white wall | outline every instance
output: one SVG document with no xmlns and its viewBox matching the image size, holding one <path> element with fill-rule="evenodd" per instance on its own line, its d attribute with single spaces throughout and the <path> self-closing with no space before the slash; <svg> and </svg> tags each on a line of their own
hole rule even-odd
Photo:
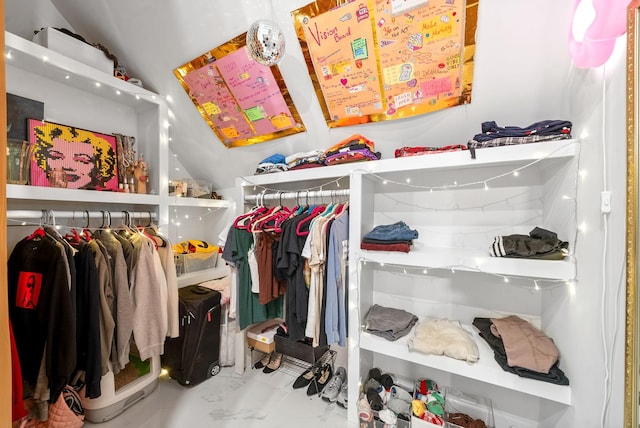
<svg viewBox="0 0 640 428">
<path fill-rule="evenodd" d="M 305 0 L 272 0 L 273 12 L 251 0 L 233 2 L 189 1 L 190 14 L 170 1 L 170 7 L 157 8 L 155 0 L 136 0 L 134 10 L 128 1 L 51 0 L 74 28 L 87 38 L 108 45 L 151 90 L 173 97 L 172 109 L 176 117 L 172 125 L 173 150 L 192 177 L 211 180 L 221 188 L 232 189 L 237 175 L 251 175 L 259 161 L 270 154 L 325 148 L 356 132 L 371 138 L 386 159 L 393 156 L 393 149 L 406 145 L 437 145 L 463 143 L 480 131 L 481 121 L 494 120 L 500 125 L 524 126 L 543 119 L 568 119 L 574 123 L 574 136 L 583 138 L 580 166 L 587 173 L 579 184 L 578 220 L 587 226 L 577 240 L 578 281 L 574 288 L 559 288 L 545 295 L 545 329 L 556 341 L 562 354 L 561 367 L 572 382 L 573 406 L 542 405 L 543 427 L 599 427 L 605 395 L 605 359 L 601 329 L 604 324 L 612 370 L 608 375 L 613 387 L 604 427 L 621 427 L 623 411 L 624 292 L 624 281 L 625 97 L 624 42 L 604 69 L 581 70 L 573 67 L 566 52 L 572 0 L 541 0 L 537 1 L 481 0 L 479 14 L 472 104 L 409 119 L 329 130 L 325 124 L 296 39 L 289 12 L 309 2 Z M 223 149 L 172 76 L 172 69 L 246 30 L 250 22 L 271 12 L 286 32 L 287 54 L 279 67 L 307 129 L 305 133 L 245 148 Z M 49 2 L 41 0 L 5 0 L 7 30 L 29 38 L 33 29 L 47 25 L 64 26 L 66 21 Z M 613 209 L 606 223 L 599 212 L 599 199 L 606 165 L 608 187 L 613 191 Z M 608 238 L 604 239 L 605 222 L 608 226 Z M 605 304 L 604 319 L 601 313 L 601 302 Z M 603 252 L 607 252 L 603 272 Z"/>
</svg>

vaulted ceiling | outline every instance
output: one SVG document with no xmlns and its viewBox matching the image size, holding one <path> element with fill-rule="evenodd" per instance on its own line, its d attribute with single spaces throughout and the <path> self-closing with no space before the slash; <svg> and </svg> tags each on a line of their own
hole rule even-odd
<svg viewBox="0 0 640 428">
<path fill-rule="evenodd" d="M 545 7 L 506 1 L 480 2 L 473 101 L 470 105 L 398 121 L 328 129 L 309 77 L 290 13 L 311 0 L 242 0 L 230 1 L 212 0 L 166 1 L 148 0 L 5 0 L 6 29 L 30 40 L 34 30 L 47 26 L 68 26 L 89 41 L 105 45 L 126 68 L 129 75 L 141 79 L 145 88 L 170 98 L 171 178 L 178 178 L 187 170 L 190 177 L 211 181 L 217 189 L 233 189 L 235 176 L 252 175 L 259 161 L 274 153 L 291 154 L 295 152 L 326 148 L 355 133 L 360 133 L 375 141 L 384 158 L 393 157 L 393 149 L 405 145 L 430 145 L 463 144 L 480 129 L 480 122 L 487 120 L 498 120 L 500 124 L 525 126 L 535 121 L 564 115 L 568 105 L 558 95 L 564 91 L 566 71 L 570 66 L 565 44 L 558 42 L 566 39 L 570 2 L 543 1 L 554 14 L 545 12 Z M 269 18 L 278 22 L 286 37 L 286 53 L 279 67 L 292 98 L 306 128 L 306 132 L 250 146 L 227 149 L 209 128 L 173 74 L 174 69 L 245 32 L 251 23 L 260 18 Z M 524 12 L 528 15 L 526 20 L 515 19 Z M 550 102 L 550 94 L 555 94 L 556 102 Z"/>
</svg>

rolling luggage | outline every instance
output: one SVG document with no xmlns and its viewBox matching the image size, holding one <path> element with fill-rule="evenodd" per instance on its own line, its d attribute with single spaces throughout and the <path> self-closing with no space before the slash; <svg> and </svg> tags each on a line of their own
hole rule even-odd
<svg viewBox="0 0 640 428">
<path fill-rule="evenodd" d="M 197 285 L 190 285 L 179 289 L 179 312 L 180 326 L 178 338 L 171 338 L 166 341 L 164 354 L 162 358 L 162 366 L 168 370 L 169 376 L 176 380 L 183 385 L 195 385 L 219 373 L 220 369 L 219 359 L 220 347 L 221 315 L 221 294 L 217 291 Z"/>
</svg>

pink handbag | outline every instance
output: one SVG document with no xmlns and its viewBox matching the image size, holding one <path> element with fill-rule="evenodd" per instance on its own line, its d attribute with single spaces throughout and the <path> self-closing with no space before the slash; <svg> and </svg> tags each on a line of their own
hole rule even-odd
<svg viewBox="0 0 640 428">
<path fill-rule="evenodd" d="M 74 403 L 80 403 L 80 398 L 73 388 L 67 386 L 62 394 L 60 394 L 56 402 L 49 404 L 48 419 L 45 421 L 24 418 L 19 428 L 81 428 L 84 424 L 84 414 L 79 415 L 71 410 L 64 397 L 70 398 Z"/>
</svg>

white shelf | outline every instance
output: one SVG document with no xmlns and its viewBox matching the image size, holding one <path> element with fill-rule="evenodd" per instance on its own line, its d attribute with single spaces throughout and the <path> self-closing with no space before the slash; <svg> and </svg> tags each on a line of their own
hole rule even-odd
<svg viewBox="0 0 640 428">
<path fill-rule="evenodd" d="M 470 150 L 396 158 L 385 158 L 375 161 L 358 162 L 307 169 L 242 177 L 248 185 L 261 185 L 330 179 L 348 176 L 353 172 L 372 173 L 379 174 L 416 171 L 486 167 L 499 165 L 519 167 L 533 162 L 542 163 L 553 160 L 574 157 L 579 151 L 579 140 L 574 139 L 562 140 L 536 143 L 478 149 L 476 151 L 476 159 L 472 159 Z"/>
<path fill-rule="evenodd" d="M 360 348 L 366 350 L 396 358 L 402 360 L 487 383 L 567 405 L 571 405 L 571 391 L 570 387 L 521 377 L 504 371 L 495 360 L 493 351 L 483 339 L 479 338 L 474 333 L 474 339 L 478 347 L 480 356 L 478 362 L 472 364 L 444 356 L 430 355 L 408 350 L 408 339 L 413 336 L 413 331 L 408 335 L 393 342 L 366 332 L 360 332 Z M 468 331 L 473 332 L 473 327 L 464 326 Z"/>
<path fill-rule="evenodd" d="M 451 269 L 463 271 L 479 272 L 498 275 L 524 277 L 555 280 L 571 280 L 576 278 L 576 265 L 569 257 L 564 260 L 544 260 L 494 257 L 489 256 L 487 251 L 457 248 L 431 248 L 413 249 L 408 253 L 388 251 L 377 251 L 359 250 L 359 259 L 366 261 L 391 265 L 432 269 Z"/>
<path fill-rule="evenodd" d="M 156 195 L 102 191 L 87 190 L 79 189 L 54 188 L 35 186 L 31 186 L 6 184 L 6 197 L 10 200 L 24 200 L 47 201 L 70 202 L 87 203 L 145 205 L 158 205 L 161 199 Z"/>
<path fill-rule="evenodd" d="M 230 268 L 225 264 L 224 266 L 193 272 L 179 276 L 178 279 L 178 287 L 182 287 L 224 277 L 230 274 Z"/>
<path fill-rule="evenodd" d="M 215 208 L 229 208 L 231 204 L 229 200 L 208 199 L 194 198 L 184 197 L 180 197 L 171 196 L 169 199 L 169 206 L 186 207 L 192 207 Z"/>
<path fill-rule="evenodd" d="M 110 99 L 119 103 L 131 106 L 140 111 L 155 107 L 159 104 L 159 95 L 108 74 L 25 39 L 5 31 L 5 60 L 7 66 L 13 66 L 40 75 L 47 79 Z"/>
<path fill-rule="evenodd" d="M 571 158 L 579 152 L 579 140 L 569 139 L 536 143 L 476 149 L 476 159 L 472 159 L 470 150 L 423 155 L 389 159 L 382 159 L 377 161 L 358 164 L 366 171 L 375 173 L 402 172 L 432 169 L 436 170 L 447 169 L 473 168 L 500 165 L 521 165 L 534 162 L 539 163 L 554 159 Z M 353 169 L 357 169 L 356 164 L 352 164 Z"/>
</svg>

